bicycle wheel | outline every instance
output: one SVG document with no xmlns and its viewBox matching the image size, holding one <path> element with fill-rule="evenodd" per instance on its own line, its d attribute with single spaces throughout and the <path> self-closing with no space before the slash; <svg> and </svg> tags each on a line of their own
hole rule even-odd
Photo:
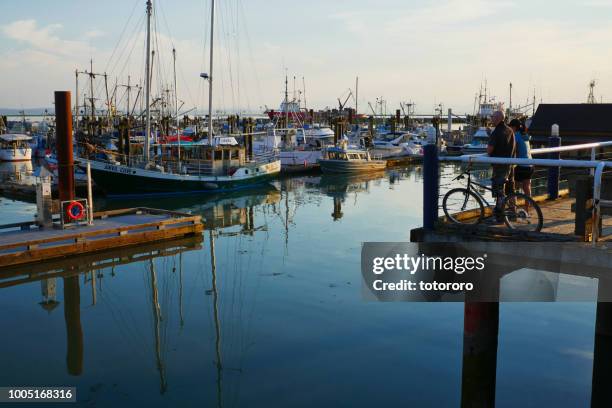
<svg viewBox="0 0 612 408">
<path fill-rule="evenodd" d="M 505 197 L 502 205 L 504 222 L 508 228 L 519 231 L 524 231 L 539 232 L 543 226 L 543 217 L 541 209 L 535 201 L 530 197 L 522 193 L 513 193 Z"/>
<path fill-rule="evenodd" d="M 453 223 L 465 225 L 472 225 L 480 223 L 484 217 L 484 206 L 480 198 L 474 193 L 464 188 L 456 188 L 447 192 L 443 199 L 443 209 L 446 216 Z"/>
</svg>

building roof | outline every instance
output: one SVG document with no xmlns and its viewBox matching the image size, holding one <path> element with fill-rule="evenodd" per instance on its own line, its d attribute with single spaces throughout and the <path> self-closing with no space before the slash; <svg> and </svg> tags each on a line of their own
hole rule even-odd
<svg viewBox="0 0 612 408">
<path fill-rule="evenodd" d="M 540 104 L 532 119 L 529 129 L 529 133 L 534 136 L 550 136 L 551 128 L 553 124 L 558 124 L 560 128 L 560 135 L 562 140 L 566 137 L 573 139 L 577 138 L 582 140 L 593 139 L 601 141 L 601 139 L 608 139 L 612 140 L 612 104 Z"/>
</svg>

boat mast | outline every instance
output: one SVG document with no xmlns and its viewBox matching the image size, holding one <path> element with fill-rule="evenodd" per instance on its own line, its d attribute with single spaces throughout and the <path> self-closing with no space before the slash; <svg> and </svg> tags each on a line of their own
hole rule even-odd
<svg viewBox="0 0 612 408">
<path fill-rule="evenodd" d="M 284 105 L 285 111 L 285 118 L 286 120 L 285 127 L 287 130 L 289 125 L 288 122 L 289 118 L 288 101 L 288 77 L 286 73 L 285 84 L 285 107 Z"/>
<path fill-rule="evenodd" d="M 213 48 L 214 26 L 214 7 L 215 1 L 211 0 L 211 24 L 210 47 L 210 55 L 209 80 L 209 107 L 208 111 L 209 115 L 208 132 L 208 138 L 209 146 L 212 146 L 213 140 L 213 124 L 212 109 L 213 87 Z"/>
<path fill-rule="evenodd" d="M 304 108 L 307 112 L 308 109 L 307 106 L 306 91 L 305 80 L 303 76 L 302 78 L 303 86 L 304 104 Z"/>
<path fill-rule="evenodd" d="M 93 76 L 94 78 L 93 69 L 93 61 L 94 60 L 90 59 L 90 72 L 89 76 L 90 78 L 90 82 L 91 112 L 91 128 L 93 133 L 93 130 L 95 118 L 95 108 L 94 101 L 93 80 Z M 92 136 L 91 134 L 90 137 Z"/>
<path fill-rule="evenodd" d="M 179 117 L 178 96 L 177 86 L 176 67 L 176 51 L 173 47 L 173 57 L 174 79 L 174 83 L 175 103 L 176 125 L 177 132 L 178 152 L 178 168 L 180 174 L 181 164 L 181 154 L 180 125 Z"/>
<path fill-rule="evenodd" d="M 148 163 L 150 158 L 149 145 L 150 141 L 149 141 L 151 129 L 150 102 L 150 57 L 151 53 L 150 46 L 151 38 L 150 34 L 152 7 L 152 0 L 147 0 L 146 6 L 147 20 L 146 43 L 146 63 L 145 67 L 146 71 L 145 76 L 145 93 L 146 125 L 144 145 L 144 155 L 145 163 Z"/>
<path fill-rule="evenodd" d="M 356 92 L 355 95 L 355 115 L 359 114 L 358 113 L 358 91 L 359 87 L 358 75 L 356 78 L 356 83 L 355 88 Z"/>
<path fill-rule="evenodd" d="M 76 82 L 75 87 L 75 108 L 74 119 L 75 123 L 74 125 L 74 129 L 75 133 L 78 129 L 79 123 L 79 86 L 78 77 L 79 73 L 77 68 L 75 71 Z"/>
</svg>

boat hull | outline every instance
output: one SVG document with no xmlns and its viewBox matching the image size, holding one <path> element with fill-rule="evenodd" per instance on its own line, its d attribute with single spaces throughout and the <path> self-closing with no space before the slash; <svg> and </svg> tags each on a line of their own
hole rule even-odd
<svg viewBox="0 0 612 408">
<path fill-rule="evenodd" d="M 386 161 L 378 160 L 362 161 L 352 160 L 354 161 L 346 160 L 339 160 L 321 159 L 319 162 L 321 169 L 324 173 L 359 173 L 381 171 L 387 167 Z"/>
<path fill-rule="evenodd" d="M 320 160 L 322 156 L 322 152 L 319 150 L 303 150 L 305 151 L 296 150 L 294 151 L 281 151 L 280 155 L 281 163 L 281 171 L 289 173 L 290 172 L 311 171 L 319 168 L 318 160 Z"/>
<path fill-rule="evenodd" d="M 120 196 L 169 195 L 196 193 L 234 191 L 260 185 L 269 181 L 280 173 L 280 161 L 275 161 L 258 166 L 252 175 L 246 176 L 200 176 L 171 174 L 94 161 L 90 161 L 92 177 L 98 187 L 109 196 Z"/>
<path fill-rule="evenodd" d="M 0 161 L 14 162 L 23 161 L 27 161 L 31 160 L 32 150 L 31 148 L 10 148 L 8 149 L 0 149 Z"/>
</svg>

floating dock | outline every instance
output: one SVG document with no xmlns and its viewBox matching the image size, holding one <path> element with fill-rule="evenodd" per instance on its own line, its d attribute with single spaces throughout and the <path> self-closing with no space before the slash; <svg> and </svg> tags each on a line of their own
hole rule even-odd
<svg viewBox="0 0 612 408">
<path fill-rule="evenodd" d="M 30 264 L 25 268 L 21 265 L 17 265 L 3 268 L 0 277 L 0 289 L 52 278 L 65 278 L 106 268 L 113 268 L 132 263 L 145 261 L 161 257 L 173 256 L 182 253 L 201 249 L 203 237 L 200 233 L 193 236 L 167 240 L 153 243 L 123 247 L 122 248 L 105 250 L 81 255 L 77 255 L 67 258 L 58 258 Z"/>
<path fill-rule="evenodd" d="M 202 232 L 203 226 L 200 216 L 177 212 L 145 208 L 133 208 L 94 213 L 94 225 L 80 225 L 64 229 L 54 228 L 38 228 L 35 222 L 0 225 L 0 239 L 0 268 L 65 257 L 154 242 L 193 236 Z"/>
</svg>

